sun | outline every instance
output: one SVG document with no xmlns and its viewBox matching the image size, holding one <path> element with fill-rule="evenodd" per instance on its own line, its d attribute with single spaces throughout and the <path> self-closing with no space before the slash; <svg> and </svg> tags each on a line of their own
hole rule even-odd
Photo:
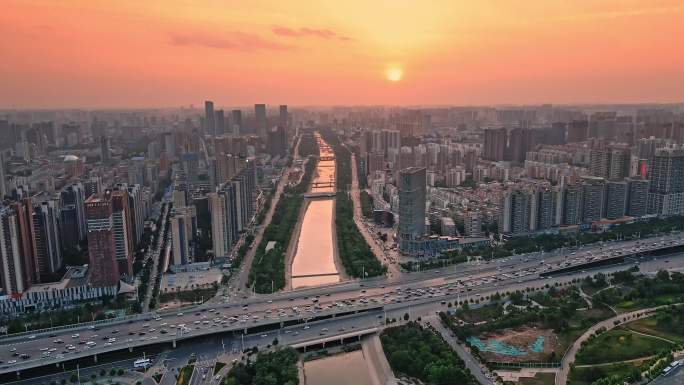
<svg viewBox="0 0 684 385">
<path fill-rule="evenodd" d="M 388 80 L 392 82 L 397 82 L 401 80 L 403 76 L 403 71 L 401 68 L 395 67 L 391 67 L 386 70 L 385 75 L 387 79 Z"/>
</svg>

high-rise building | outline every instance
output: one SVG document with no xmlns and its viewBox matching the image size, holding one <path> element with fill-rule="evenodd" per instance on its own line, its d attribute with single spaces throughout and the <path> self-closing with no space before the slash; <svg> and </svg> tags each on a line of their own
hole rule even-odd
<svg viewBox="0 0 684 385">
<path fill-rule="evenodd" d="M 267 127 L 266 104 L 255 104 L 254 109 L 255 107 L 255 129 L 258 136 L 266 141 Z"/>
<path fill-rule="evenodd" d="M 5 171 L 5 166 L 4 157 L 0 152 L 0 199 L 5 197 L 4 196 L 8 194 L 7 189 Z"/>
<path fill-rule="evenodd" d="M 163 134 L 164 141 L 163 142 L 164 146 L 164 150 L 169 160 L 171 161 L 175 160 L 177 156 L 175 136 L 173 132 L 167 132 Z"/>
<path fill-rule="evenodd" d="M 16 215 L 9 207 L 2 207 L 0 210 L 0 283 L 6 295 L 19 295 L 29 288 L 31 283 L 28 279 L 28 267 L 26 266 L 18 248 L 19 236 Z"/>
<path fill-rule="evenodd" d="M 231 111 L 231 131 L 232 135 L 236 137 L 241 135 L 243 128 L 242 115 L 242 111 L 238 109 L 235 109 Z"/>
<path fill-rule="evenodd" d="M 33 223 L 36 246 L 36 260 L 41 276 L 49 276 L 54 274 L 61 269 L 63 263 L 62 258 L 61 237 L 58 224 L 59 220 L 58 201 L 49 199 L 38 203 L 34 203 Z"/>
<path fill-rule="evenodd" d="M 627 211 L 629 187 L 627 181 L 621 180 L 623 181 L 610 181 L 606 182 L 606 204 L 605 215 L 607 219 L 617 219 L 626 215 Z"/>
<path fill-rule="evenodd" d="M 14 211 L 16 215 L 19 235 L 19 251 L 21 256 L 23 256 L 23 264 L 25 277 L 25 282 L 30 283 L 36 283 L 40 282 L 40 271 L 36 261 L 37 249 L 35 239 L 33 219 L 33 206 L 30 198 L 24 198 L 19 201 L 11 203 L 10 206 Z"/>
<path fill-rule="evenodd" d="M 464 229 L 466 236 L 473 237 L 479 237 L 483 236 L 482 227 L 482 214 L 478 211 L 469 211 L 465 213 L 463 219 L 464 225 Z"/>
<path fill-rule="evenodd" d="M 628 148 L 623 148 L 613 147 L 610 151 L 610 160 L 608 172 L 608 179 L 613 180 L 622 180 L 630 175 L 630 164 L 631 156 L 630 152 Z"/>
<path fill-rule="evenodd" d="M 61 233 L 62 239 L 62 247 L 66 249 L 75 247 L 86 238 L 87 226 L 85 215 L 84 203 L 86 198 L 83 184 L 79 182 L 66 187 L 60 194 L 60 204 L 61 220 L 60 224 L 62 229 Z"/>
<path fill-rule="evenodd" d="M 21 242 L 21 234 L 19 230 L 18 220 L 16 212 L 9 207 L 5 206 L 0 208 L 0 283 L 6 294 L 11 295 L 19 295 L 28 289 L 32 283 L 29 279 L 30 275 L 30 266 L 27 266 L 25 258 L 21 254 L 20 244 Z"/>
<path fill-rule="evenodd" d="M 90 179 L 83 182 L 83 186 L 85 191 L 84 196 L 87 198 L 91 196 L 91 195 L 103 193 L 102 177 L 96 176 L 92 176 Z"/>
<path fill-rule="evenodd" d="M 210 193 L 209 202 L 212 221 L 212 238 L 215 257 L 225 257 L 229 255 L 232 247 L 238 240 L 240 232 L 248 226 L 255 213 L 256 175 L 253 161 L 249 160 L 242 164 L 239 172 L 229 181 L 220 186 L 215 193 Z"/>
<path fill-rule="evenodd" d="M 109 164 L 111 161 L 110 138 L 104 135 L 100 137 L 100 144 L 101 160 L 103 164 Z"/>
<path fill-rule="evenodd" d="M 635 217 L 640 217 L 647 214 L 647 205 L 649 184 L 649 180 L 634 178 L 627 178 L 629 192 L 628 195 L 628 200 L 627 215 Z"/>
<path fill-rule="evenodd" d="M 575 142 L 582 142 L 587 140 L 589 127 L 589 122 L 586 120 L 574 120 L 568 124 L 567 129 L 567 134 L 566 141 L 570 143 Z"/>
<path fill-rule="evenodd" d="M 85 201 L 86 215 L 88 226 L 89 273 L 88 280 L 91 286 L 96 287 L 105 287 L 117 285 L 119 278 L 115 247 L 115 238 L 113 228 L 113 216 L 111 200 L 108 197 L 100 195 L 92 195 Z"/>
<path fill-rule="evenodd" d="M 115 254 L 117 262 L 119 275 L 132 276 L 133 246 L 133 236 L 131 220 L 131 215 L 129 209 L 128 190 L 115 190 L 111 192 L 112 220 L 112 226 L 114 234 L 115 248 Z"/>
<path fill-rule="evenodd" d="M 122 190 L 128 198 L 128 211 L 127 215 L 129 219 L 130 228 L 129 233 L 134 248 L 138 245 L 141 240 L 144 227 L 144 222 L 150 213 L 150 208 L 145 202 L 146 200 L 144 191 L 140 184 L 129 184 L 121 183 L 114 186 L 114 190 Z"/>
<path fill-rule="evenodd" d="M 544 143 L 551 145 L 561 145 L 566 143 L 566 134 L 567 124 L 563 122 L 555 122 L 546 130 Z"/>
<path fill-rule="evenodd" d="M 611 153 L 610 150 L 603 148 L 599 149 L 594 149 L 590 150 L 590 158 L 589 171 L 590 175 L 597 177 L 604 178 L 608 178 L 610 169 L 610 157 Z"/>
<path fill-rule="evenodd" d="M 195 209 L 194 206 L 175 208 L 171 209 L 171 227 L 172 249 L 173 265 L 184 265 L 189 263 L 192 255 L 190 246 L 194 239 L 194 235 L 197 227 Z"/>
<path fill-rule="evenodd" d="M 181 164 L 184 171 L 186 175 L 188 183 L 192 184 L 198 182 L 199 170 L 199 155 L 194 152 L 190 152 L 182 154 L 181 159 Z"/>
<path fill-rule="evenodd" d="M 503 161 L 504 159 L 507 141 L 507 133 L 506 129 L 502 127 L 503 128 L 492 128 L 484 130 L 484 159 L 495 161 Z"/>
<path fill-rule="evenodd" d="M 418 167 L 409 167 L 400 171 L 399 176 L 398 190 L 399 200 L 399 219 L 398 232 L 401 249 L 407 249 L 409 242 L 425 235 L 426 197 L 427 176 L 426 169 Z"/>
<path fill-rule="evenodd" d="M 586 176 L 581 178 L 582 192 L 582 223 L 589 223 L 600 220 L 604 216 L 606 183 L 604 178 Z"/>
<path fill-rule="evenodd" d="M 578 184 L 576 185 L 571 185 L 566 187 L 562 190 L 563 196 L 563 218 L 562 225 L 575 225 L 580 224 L 582 212 L 582 187 Z"/>
<path fill-rule="evenodd" d="M 287 128 L 289 125 L 289 121 L 288 106 L 286 105 L 280 105 L 279 108 L 279 114 L 278 125 L 282 127 Z"/>
<path fill-rule="evenodd" d="M 500 207 L 501 211 L 499 222 L 500 232 L 505 233 L 518 235 L 530 232 L 530 219 L 532 218 L 531 211 L 534 208 L 533 203 L 533 194 L 527 191 L 519 190 L 506 191 L 503 195 Z"/>
<path fill-rule="evenodd" d="M 287 134 L 285 126 L 278 126 L 268 131 L 267 144 L 267 152 L 273 157 L 279 156 L 284 157 L 287 152 L 287 147 L 288 143 L 287 138 Z"/>
<path fill-rule="evenodd" d="M 535 230 L 546 230 L 555 226 L 556 220 L 556 216 L 557 192 L 550 188 L 544 188 L 536 192 L 535 197 L 537 203 L 536 207 Z"/>
<path fill-rule="evenodd" d="M 225 123 L 224 110 L 220 109 L 215 111 L 215 122 L 214 126 L 215 129 L 214 136 L 220 136 L 224 134 L 225 132 Z"/>
<path fill-rule="evenodd" d="M 684 149 L 661 148 L 657 150 L 649 166 L 649 176 L 650 182 L 648 200 L 648 213 L 660 215 L 679 215 L 684 214 Z"/>
<path fill-rule="evenodd" d="M 215 114 L 214 109 L 214 105 L 212 101 L 205 101 L 205 108 L 204 129 L 204 133 L 212 136 L 216 136 Z"/>
</svg>

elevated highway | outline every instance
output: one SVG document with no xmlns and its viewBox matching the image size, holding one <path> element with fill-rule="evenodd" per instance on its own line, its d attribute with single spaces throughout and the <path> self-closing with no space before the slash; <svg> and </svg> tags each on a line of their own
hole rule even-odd
<svg viewBox="0 0 684 385">
<path fill-rule="evenodd" d="M 490 293 L 521 289 L 528 286 L 541 287 L 549 283 L 549 274 L 555 272 L 554 282 L 595 273 L 580 271 L 583 267 L 604 260 L 615 260 L 619 257 L 640 256 L 677 249 L 684 245 L 684 238 L 680 232 L 665 236 L 635 241 L 611 242 L 550 253 L 537 253 L 510 257 L 488 263 L 464 264 L 440 270 L 408 274 L 396 281 L 384 277 L 252 297 L 232 298 L 232 302 L 220 304 L 205 304 L 191 308 L 141 314 L 112 320 L 99 321 L 12 335 L 0 338 L 0 374 L 17 372 L 46 365 L 52 365 L 121 350 L 133 350 L 158 344 L 165 344 L 170 347 L 176 342 L 213 334 L 240 336 L 311 322 L 332 322 L 335 318 L 364 313 L 392 313 L 395 317 L 419 308 L 439 308 L 445 301 L 462 300 Z M 669 257 L 662 257 L 649 269 L 668 268 Z M 627 263 L 616 266 L 598 267 L 604 271 L 626 268 Z M 406 293 L 409 288 L 425 292 L 420 296 Z M 26 359 L 21 359 L 21 354 L 29 354 Z M 575 266 L 575 271 L 565 270 Z M 177 327 L 184 324 L 186 329 Z"/>
</svg>

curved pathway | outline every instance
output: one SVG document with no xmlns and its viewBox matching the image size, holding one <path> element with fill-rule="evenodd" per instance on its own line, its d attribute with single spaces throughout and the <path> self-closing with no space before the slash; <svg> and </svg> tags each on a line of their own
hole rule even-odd
<svg viewBox="0 0 684 385">
<path fill-rule="evenodd" d="M 592 326 L 581 335 L 570 347 L 566 352 L 562 359 L 560 368 L 556 376 L 555 385 L 566 385 L 570 369 L 570 365 L 574 362 L 577 354 L 583 342 L 589 339 L 599 329 L 603 327 L 607 331 L 621 325 L 626 322 L 630 322 L 652 316 L 658 309 L 672 306 L 670 305 L 664 305 L 655 307 L 637 310 L 621 314 L 615 316 L 600 322 Z M 617 326 L 614 322 L 617 320 L 621 321 Z"/>
</svg>

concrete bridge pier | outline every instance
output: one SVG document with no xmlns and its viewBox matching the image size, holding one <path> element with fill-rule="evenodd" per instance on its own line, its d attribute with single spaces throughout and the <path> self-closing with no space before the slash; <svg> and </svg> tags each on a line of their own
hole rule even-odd
<svg viewBox="0 0 684 385">
<path fill-rule="evenodd" d="M 21 377 L 20 376 L 20 371 L 16 371 L 16 376 L 18 381 Z"/>
<path fill-rule="evenodd" d="M 133 347 L 131 346 L 128 347 L 129 352 L 133 352 Z"/>
<path fill-rule="evenodd" d="M 97 359 L 97 354 L 94 354 L 93 357 L 94 362 L 97 363 L 98 362 Z"/>
<path fill-rule="evenodd" d="M 177 340 L 175 339 L 173 339 L 172 343 L 172 347 L 175 349 L 177 346 Z"/>
<path fill-rule="evenodd" d="M 284 323 L 282 320 L 280 323 L 280 328 L 282 329 L 284 327 Z"/>
</svg>

